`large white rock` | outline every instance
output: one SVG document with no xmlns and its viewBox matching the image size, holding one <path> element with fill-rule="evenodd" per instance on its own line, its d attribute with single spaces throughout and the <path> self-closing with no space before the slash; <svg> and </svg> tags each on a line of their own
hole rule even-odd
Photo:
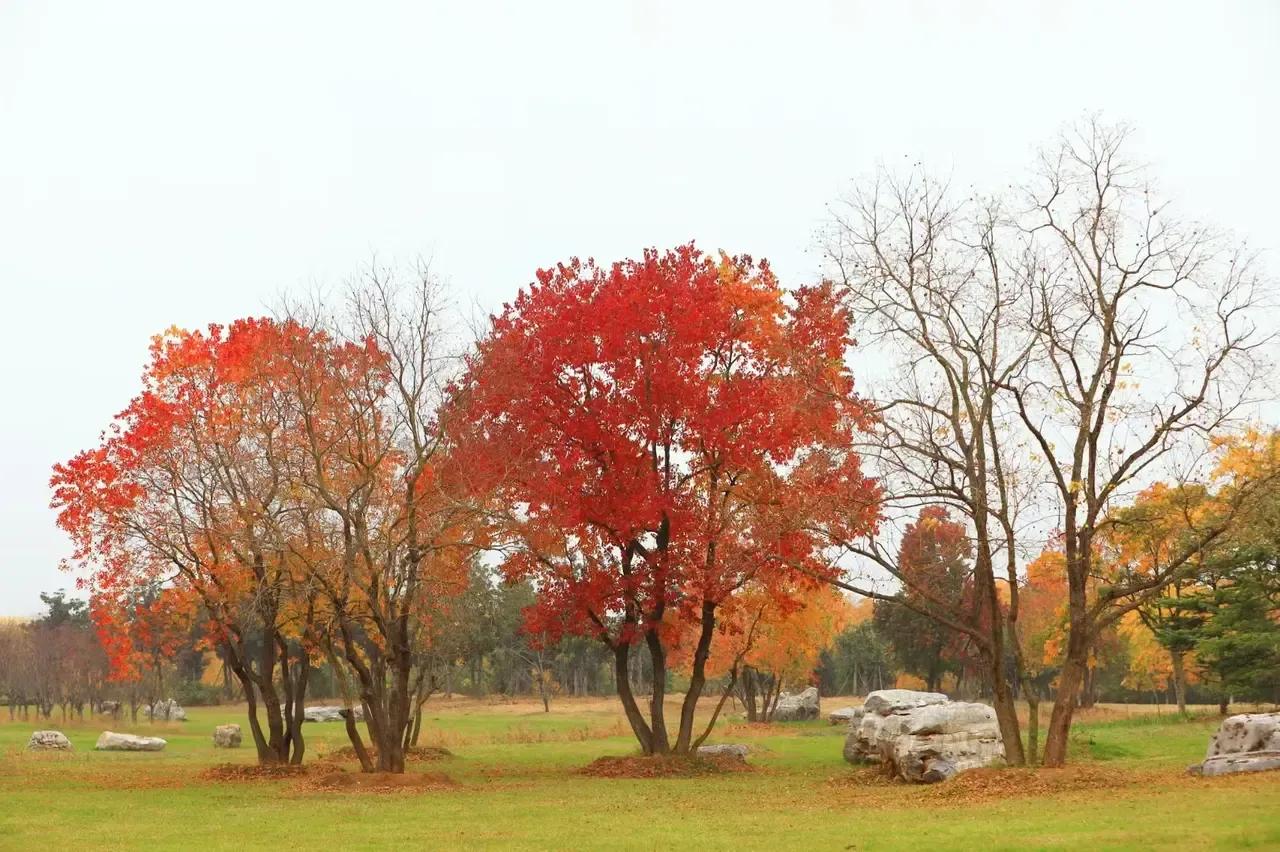
<svg viewBox="0 0 1280 852">
<path fill-rule="evenodd" d="M 712 745 L 703 745 L 698 747 L 697 752 L 698 756 L 728 756 L 733 757 L 739 760 L 745 760 L 749 751 L 748 746 L 743 744 L 716 744 Z"/>
<path fill-rule="evenodd" d="M 860 720 L 866 710 L 861 707 L 845 707 L 828 714 L 828 719 L 831 725 L 835 726 L 840 724 L 851 725 L 857 720 Z"/>
<path fill-rule="evenodd" d="M 882 746 L 887 748 L 885 758 L 890 768 L 902 779 L 916 783 L 930 783 L 946 780 L 961 772 L 977 768 L 1004 764 L 1004 748 L 998 731 L 993 728 L 989 730 L 976 730 L 921 736 L 908 734 L 898 735 Z"/>
<path fill-rule="evenodd" d="M 778 697 L 773 713 L 772 720 L 776 722 L 818 719 L 820 711 L 820 700 L 819 693 L 816 687 L 810 687 L 799 693 L 793 694 L 784 692 Z"/>
<path fill-rule="evenodd" d="M 844 749 L 845 760 L 856 763 L 882 763 L 888 772 L 907 781 L 925 783 L 945 780 L 969 769 L 1004 764 L 1003 745 L 993 708 L 979 703 L 951 702 L 939 693 L 921 693 L 905 690 L 885 690 L 867 697 L 866 712 L 858 723 L 851 725 Z"/>
<path fill-rule="evenodd" d="M 304 708 L 304 722 L 323 722 L 342 721 L 346 708 L 338 705 L 317 705 Z M 355 720 L 360 722 L 363 718 L 363 710 L 361 706 L 354 706 L 353 709 Z"/>
<path fill-rule="evenodd" d="M 1254 751 L 1241 753 L 1220 755 L 1206 759 L 1203 763 L 1192 767 L 1193 774 L 1212 776 L 1237 773 L 1265 771 L 1280 769 L 1280 751 Z"/>
<path fill-rule="evenodd" d="M 99 737 L 95 746 L 95 750 L 116 751 L 159 751 L 165 748 L 167 741 L 159 737 L 139 736 L 108 731 L 104 731 Z"/>
<path fill-rule="evenodd" d="M 873 713 L 864 713 L 860 720 L 851 724 L 844 750 L 844 756 L 847 761 L 854 763 L 880 763 L 881 753 L 879 742 L 881 728 L 885 723 L 886 717 Z"/>
<path fill-rule="evenodd" d="M 346 707 L 342 705 L 312 705 L 303 708 L 303 722 L 327 722 L 342 721 Z M 356 721 L 363 721 L 363 708 L 359 704 L 352 708 Z M 281 704 L 280 708 L 282 715 L 286 710 L 286 705 Z"/>
<path fill-rule="evenodd" d="M 217 748 L 237 748 L 241 746 L 242 738 L 241 729 L 238 724 L 226 724 L 215 727 L 213 735 L 213 745 Z"/>
<path fill-rule="evenodd" d="M 73 746 L 66 736 L 59 731 L 47 730 L 33 732 L 27 744 L 27 749 L 33 751 L 73 751 Z"/>
<path fill-rule="evenodd" d="M 1192 773 L 1209 776 L 1280 769 L 1280 713 L 1242 714 L 1229 717 L 1222 722 L 1210 741 L 1204 763 L 1190 767 Z"/>
<path fill-rule="evenodd" d="M 995 712 L 991 706 L 979 703 L 963 702 L 948 702 L 943 704 L 933 704 L 915 708 L 904 716 L 908 721 L 904 733 L 916 735 L 949 734 L 989 728 L 993 730 L 998 730 Z"/>
<path fill-rule="evenodd" d="M 186 711 L 173 699 L 157 701 L 154 705 L 143 706 L 142 713 L 146 717 L 164 721 L 187 721 Z"/>
<path fill-rule="evenodd" d="M 912 709 L 918 707 L 946 703 L 950 699 L 944 694 L 902 689 L 890 689 L 871 692 L 864 701 L 865 712 L 887 715 Z"/>
<path fill-rule="evenodd" d="M 1242 714 L 1229 717 L 1222 722 L 1218 730 L 1212 737 L 1205 758 L 1211 758 L 1220 755 L 1259 751 L 1280 750 L 1280 713 L 1267 713 L 1265 714 Z"/>
</svg>

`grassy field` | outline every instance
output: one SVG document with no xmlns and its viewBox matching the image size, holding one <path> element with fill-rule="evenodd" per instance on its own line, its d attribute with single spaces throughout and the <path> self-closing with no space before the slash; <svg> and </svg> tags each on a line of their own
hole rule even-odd
<svg viewBox="0 0 1280 852">
<path fill-rule="evenodd" d="M 445 773 L 449 784 L 390 792 L 318 788 L 309 776 L 268 780 L 211 780 L 205 775 L 217 764 L 254 762 L 252 748 L 215 752 L 209 739 L 214 724 L 243 721 L 239 707 L 192 708 L 189 722 L 113 728 L 163 735 L 170 745 L 159 754 L 96 753 L 91 748 L 107 720 L 45 725 L 9 721 L 0 710 L 0 849 L 208 849 L 516 848 L 883 849 L 1280 848 L 1280 772 L 1202 780 L 1186 776 L 1185 766 L 1200 759 L 1216 719 L 1182 721 L 1132 708 L 1098 708 L 1077 727 L 1073 768 L 1058 771 L 988 770 L 928 788 L 888 782 L 870 770 L 851 767 L 841 759 L 842 733 L 823 722 L 748 727 L 729 718 L 717 731 L 714 741 L 750 743 L 755 771 L 694 778 L 632 779 L 590 777 L 579 770 L 597 757 L 634 751 L 614 701 L 561 699 L 548 715 L 532 702 L 504 704 L 459 700 L 433 700 L 424 742 L 448 746 L 454 758 L 414 764 L 410 772 Z M 319 765 L 346 741 L 340 723 L 308 724 L 308 763 Z M 28 754 L 23 747 L 35 727 L 61 728 L 75 744 L 75 754 Z M 827 709 L 844 705 L 839 699 L 823 699 Z"/>
</svg>

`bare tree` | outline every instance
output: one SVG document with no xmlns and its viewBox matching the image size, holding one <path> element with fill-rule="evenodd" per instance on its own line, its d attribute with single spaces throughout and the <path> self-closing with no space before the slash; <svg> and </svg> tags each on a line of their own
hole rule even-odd
<svg viewBox="0 0 1280 852">
<path fill-rule="evenodd" d="M 1011 763 L 1023 756 L 1003 659 L 1007 647 L 1032 709 L 1031 760 L 1035 760 L 1038 691 L 1027 675 L 1018 634 L 1019 570 L 1029 536 L 1043 541 L 1055 528 L 1066 552 L 1069 622 L 1066 656 L 1046 739 L 1045 763 L 1064 762 L 1071 717 L 1091 648 L 1106 627 L 1186 574 L 1196 550 L 1229 527 L 1235 507 L 1206 522 L 1161 569 L 1109 585 L 1098 581 L 1108 571 L 1098 549 L 1112 512 L 1158 476 L 1185 482 L 1203 477 L 1208 439 L 1248 411 L 1263 367 L 1261 353 L 1269 338 L 1256 327 L 1254 310 L 1265 306 L 1265 288 L 1252 255 L 1205 229 L 1175 222 L 1142 178 L 1120 155 L 1128 131 L 1090 120 L 1069 132 L 1045 155 L 1030 185 L 1006 198 L 952 197 L 945 186 L 917 173 L 900 179 L 884 175 L 837 206 L 823 244 L 834 275 L 844 287 L 860 333 L 890 359 L 892 370 L 872 391 L 882 421 L 876 444 L 867 451 L 885 482 L 891 520 L 928 503 L 942 503 L 967 517 L 974 541 L 974 606 L 962 612 L 899 572 L 891 541 L 839 542 L 860 561 L 847 568 L 843 587 L 909 604 L 972 640 L 982 659 Z M 902 586 L 896 593 L 849 572 L 859 564 L 875 566 Z M 1235 483 L 1231 506 L 1246 500 L 1251 488 Z"/>
<path fill-rule="evenodd" d="M 918 172 L 899 177 L 884 173 L 834 206 L 831 226 L 823 235 L 823 246 L 834 278 L 844 290 L 859 335 L 890 362 L 889 374 L 870 389 L 880 426 L 864 453 L 886 485 L 885 513 L 890 521 L 901 520 L 927 505 L 944 505 L 960 513 L 970 528 L 974 553 L 971 599 L 958 603 L 901 571 L 892 536 L 839 544 L 854 559 L 854 578 L 840 584 L 845 588 L 907 605 L 967 637 L 979 655 L 985 680 L 991 690 L 1008 760 L 1016 765 L 1025 761 L 1013 694 L 1006 674 L 1008 648 L 1013 649 L 1021 670 L 1016 630 L 1018 607 L 1016 531 L 1030 492 L 1025 450 L 1008 441 L 1010 412 L 1001 387 L 1026 369 L 1032 341 L 1019 321 L 1027 296 L 1016 286 L 1024 257 L 1003 252 L 1004 213 L 999 201 L 972 197 L 956 202 L 944 185 Z M 856 568 L 867 563 L 898 581 L 898 592 L 885 592 Z M 1002 605 L 1001 583 L 1007 587 L 1008 607 Z"/>
<path fill-rule="evenodd" d="M 1038 172 L 1024 193 L 1025 211 L 1018 216 L 1023 252 L 1034 261 L 1024 265 L 1020 288 L 1034 344 L 1027 368 L 997 381 L 1011 395 L 1019 417 L 1045 467 L 1065 550 L 1069 613 L 1068 643 L 1046 741 L 1046 765 L 1064 763 L 1075 699 L 1097 635 L 1140 597 L 1156 595 L 1177 577 L 1196 546 L 1158 572 L 1089 597 L 1090 580 L 1100 575 L 1097 541 L 1108 522 L 1108 512 L 1155 475 L 1192 477 L 1176 450 L 1195 448 L 1247 410 L 1264 367 L 1259 354 L 1270 337 L 1258 328 L 1256 311 L 1264 305 L 1265 288 L 1252 255 L 1207 229 L 1175 220 L 1136 167 L 1123 158 L 1127 129 L 1089 120 L 1072 129 L 1040 157 Z M 1201 529 L 1202 539 L 1221 535 L 1220 523 Z"/>
</svg>

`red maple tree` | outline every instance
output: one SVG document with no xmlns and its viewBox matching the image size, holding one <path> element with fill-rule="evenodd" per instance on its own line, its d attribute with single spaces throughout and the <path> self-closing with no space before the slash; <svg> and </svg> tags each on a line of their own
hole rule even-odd
<svg viewBox="0 0 1280 852">
<path fill-rule="evenodd" d="M 630 725 L 644 753 L 687 752 L 696 744 L 692 724 L 721 610 L 747 585 L 784 597 L 795 587 L 795 565 L 824 572 L 820 540 L 807 530 L 817 514 L 857 535 L 872 530 L 877 520 L 877 488 L 862 472 L 851 442 L 868 417 L 845 366 L 849 320 L 828 286 L 782 290 L 767 263 L 745 256 L 713 258 L 689 244 L 603 267 L 576 259 L 538 273 L 537 280 L 496 318 L 456 390 L 460 450 L 491 495 L 496 542 L 508 552 L 503 568 L 510 578 L 533 578 L 538 601 L 527 615 L 531 632 L 553 638 L 565 633 L 595 636 L 614 653 L 618 690 Z M 674 743 L 667 730 L 664 706 L 668 653 L 676 637 L 690 628 L 696 637 Z M 629 686 L 630 657 L 637 644 L 649 652 L 654 684 L 646 715 Z"/>
</svg>

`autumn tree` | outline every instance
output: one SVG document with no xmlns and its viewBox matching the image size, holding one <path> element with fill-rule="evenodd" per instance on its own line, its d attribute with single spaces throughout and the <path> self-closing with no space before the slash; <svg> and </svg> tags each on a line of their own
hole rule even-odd
<svg viewBox="0 0 1280 852">
<path fill-rule="evenodd" d="M 1185 712 L 1187 684 L 1195 674 L 1205 675 L 1228 698 L 1233 691 L 1243 695 L 1267 694 L 1265 689 L 1250 688 L 1251 678 L 1267 679 L 1269 643 L 1273 643 L 1274 585 L 1280 500 L 1274 472 L 1280 464 L 1280 442 L 1275 435 L 1250 430 L 1218 439 L 1217 477 L 1208 482 L 1152 486 L 1133 504 L 1113 513 L 1102 536 L 1103 554 L 1124 577 L 1159 573 L 1176 564 L 1175 576 L 1159 596 L 1144 595 L 1133 614 L 1147 630 L 1140 642 L 1157 646 L 1167 655 L 1165 676 L 1172 684 L 1180 711 Z"/>
<path fill-rule="evenodd" d="M 783 291 L 768 266 L 745 256 L 710 258 L 690 244 L 604 267 L 575 259 L 538 273 L 537 280 L 493 320 L 457 391 L 461 420 L 471 425 L 472 469 L 487 469 L 494 488 L 495 543 L 507 553 L 503 569 L 514 579 L 533 578 L 539 594 L 528 621 L 532 633 L 592 635 L 610 649 L 625 715 L 644 753 L 687 753 L 695 743 L 694 712 L 703 689 L 721 610 L 749 584 L 783 595 L 794 564 L 826 568 L 809 523 L 829 510 L 833 493 L 860 509 L 834 519 L 851 538 L 871 530 L 877 515 L 875 487 L 862 473 L 851 441 L 866 417 L 844 364 L 849 320 L 828 286 Z M 673 740 L 665 718 L 666 678 L 673 635 L 691 624 L 695 636 L 688 682 Z M 646 714 L 629 686 L 634 649 L 647 651 L 654 685 Z"/>
<path fill-rule="evenodd" d="M 314 335 L 300 326 L 263 320 L 245 320 L 199 333 L 174 329 L 154 339 L 141 391 L 105 433 L 101 444 L 56 467 L 52 481 L 59 524 L 75 543 L 74 563 L 86 570 L 89 589 L 106 601 L 123 601 L 140 590 L 171 586 L 194 598 L 207 616 L 213 640 L 220 645 L 245 692 L 250 731 L 261 762 L 300 762 L 303 754 L 302 712 L 310 660 L 302 626 L 308 606 L 286 536 L 300 534 L 288 482 L 289 461 L 298 422 L 290 418 L 285 351 Z"/>
<path fill-rule="evenodd" d="M 892 687 L 898 672 L 890 643 L 876 631 L 873 620 L 873 600 L 861 599 L 852 604 L 850 615 L 851 623 L 821 652 L 818 670 L 822 693 L 828 695 L 864 695 L 874 690 Z"/>
<path fill-rule="evenodd" d="M 706 664 L 706 676 L 725 680 L 724 697 L 735 694 L 741 698 L 749 722 L 771 721 L 780 695 L 789 688 L 802 688 L 813 679 L 821 654 L 852 621 L 852 606 L 844 595 L 827 584 L 818 583 L 802 574 L 792 578 L 793 587 L 778 595 L 778 589 L 748 585 L 720 612 L 717 637 Z M 691 642 L 678 642 L 673 653 L 675 665 L 684 672 L 691 668 Z"/>
<path fill-rule="evenodd" d="M 158 702 L 168 697 L 166 678 L 174 670 L 177 653 L 189 642 L 196 614 L 193 601 L 180 586 L 155 585 L 116 590 L 116 597 L 109 597 L 104 588 L 91 599 L 89 609 L 98 641 L 108 660 L 110 682 L 127 688 L 131 719 L 136 723 L 139 704 L 145 703 L 151 721 L 155 721 Z"/>
<path fill-rule="evenodd" d="M 966 637 L 926 614 L 932 601 L 960 617 L 975 621 L 971 566 L 972 548 L 963 525 L 952 520 L 943 507 L 927 507 L 921 511 L 917 519 L 906 527 L 898 550 L 899 570 L 904 578 L 904 601 L 880 600 L 875 602 L 874 621 L 877 631 L 891 642 L 903 669 L 924 679 L 928 690 L 938 691 L 944 673 L 960 670 L 966 661 Z M 928 589 L 928 599 L 921 593 L 920 589 Z"/>
<path fill-rule="evenodd" d="M 94 635 L 86 602 L 61 591 L 39 594 L 46 611 L 33 619 L 0 625 L 0 649 L 0 690 L 7 698 L 12 716 L 14 707 L 36 706 L 38 715 L 50 719 L 55 708 L 59 708 L 64 723 L 72 712 L 83 719 L 86 706 L 91 707 L 101 696 L 108 673 L 107 660 Z"/>
<path fill-rule="evenodd" d="M 304 492 L 301 535 L 292 538 L 282 529 L 318 598 L 313 619 L 316 641 L 353 684 L 376 752 L 369 754 L 349 711 L 346 730 L 365 771 L 404 772 L 404 753 L 420 731 L 422 705 L 436 687 L 442 661 L 438 652 L 450 605 L 467 589 L 469 560 L 476 550 L 473 502 L 466 500 L 465 475 L 454 454 L 439 410 L 452 362 L 444 348 L 439 286 L 425 266 L 406 282 L 392 271 L 374 267 L 348 289 L 346 312 L 335 317 L 297 305 L 290 311 L 310 327 L 324 328 L 319 349 L 302 340 L 285 354 L 291 397 L 298 423 L 299 461 L 292 482 Z"/>
</svg>

